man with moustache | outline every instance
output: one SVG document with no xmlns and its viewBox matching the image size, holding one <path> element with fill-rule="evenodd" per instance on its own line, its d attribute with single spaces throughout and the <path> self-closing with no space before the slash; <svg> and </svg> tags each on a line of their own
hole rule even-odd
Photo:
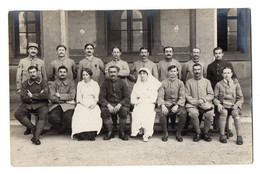
<svg viewBox="0 0 260 174">
<path fill-rule="evenodd" d="M 75 104 L 75 86 L 74 81 L 71 80 L 67 78 L 67 74 L 68 70 L 65 66 L 60 66 L 58 69 L 58 78 L 51 84 L 50 89 L 50 99 L 53 104 L 50 108 L 49 117 L 48 122 L 53 125 L 52 126 L 51 128 L 59 131 L 59 133 L 63 133 L 67 130 L 71 130 L 71 126 L 72 116 L 74 112 Z"/>
<path fill-rule="evenodd" d="M 212 140 L 208 133 L 212 123 L 213 123 L 214 109 L 214 107 L 212 103 L 214 96 L 213 90 L 211 86 L 210 81 L 202 76 L 202 66 L 197 63 L 193 65 L 193 71 L 194 77 L 188 80 L 185 85 L 186 91 L 186 100 L 187 102 L 185 106 L 189 116 L 190 116 L 191 122 L 195 130 L 196 134 L 193 139 L 194 142 L 198 142 L 201 138 L 208 142 Z M 201 134 L 199 118 L 199 116 L 203 116 L 202 115 L 204 116 L 204 126 L 203 133 Z"/>
<path fill-rule="evenodd" d="M 143 68 L 148 68 L 154 77 L 158 79 L 158 74 L 157 65 L 155 63 L 148 59 L 149 53 L 148 48 L 147 48 L 141 47 L 143 48 L 140 48 L 139 54 L 141 58 L 141 60 L 139 60 L 133 63 L 133 64 L 130 69 L 131 74 L 134 74 L 135 80 L 136 82 L 136 77 L 137 79 L 139 69 L 145 67 Z"/>
<path fill-rule="evenodd" d="M 167 46 L 168 47 L 164 47 L 164 51 L 165 59 L 161 60 L 158 64 L 158 71 L 159 81 L 162 81 L 167 78 L 168 74 L 168 67 L 171 65 L 175 65 L 178 69 L 179 72 L 182 72 L 182 68 L 180 63 L 177 60 L 173 59 L 173 55 L 174 49 L 173 47 Z M 181 73 L 179 73 L 178 76 L 179 79 L 181 79 Z"/>
<path fill-rule="evenodd" d="M 38 69 L 37 73 L 38 73 L 39 78 L 42 79 L 47 80 L 47 78 L 45 66 L 45 62 L 41 59 L 37 57 L 39 45 L 35 43 L 29 43 L 28 46 L 28 57 L 24 58 L 19 61 L 16 77 L 17 93 L 20 94 L 21 90 L 22 83 L 26 81 L 30 78 L 28 72 L 28 68 L 31 66 L 36 66 Z M 29 129 L 28 127 L 24 133 L 24 135 L 27 135 L 31 133 L 30 127 Z M 31 115 L 26 116 L 30 119 L 29 120 L 31 119 Z"/>
<path fill-rule="evenodd" d="M 129 77 L 130 71 L 130 70 L 127 62 L 122 60 L 121 61 L 121 57 L 122 53 L 120 48 L 118 47 L 113 47 L 112 50 L 112 55 L 114 59 L 106 64 L 105 69 L 105 74 L 107 79 L 110 78 L 108 70 L 110 68 L 108 67 L 115 66 L 119 67 L 120 71 L 118 73 L 118 78 L 124 79 L 124 80 L 128 85 L 127 80 L 128 75 Z"/>
<path fill-rule="evenodd" d="M 104 74 L 104 65 L 103 61 L 99 58 L 98 58 L 93 55 L 94 53 L 94 45 L 89 43 L 87 43 L 84 47 L 86 55 L 86 57 L 79 62 L 78 73 L 78 74 L 77 78 L 79 82 L 81 79 L 81 72 L 83 68 L 88 68 L 93 72 L 92 79 L 100 84 L 102 83 L 102 74 Z"/>
<path fill-rule="evenodd" d="M 182 80 L 184 83 L 191 78 L 195 77 L 194 76 L 193 71 L 193 65 L 196 63 L 198 63 L 202 65 L 203 78 L 204 77 L 206 77 L 206 73 L 207 73 L 206 69 L 203 63 L 199 60 L 201 52 L 200 48 L 196 47 L 194 48 L 193 48 L 191 53 L 192 59 L 185 63 L 182 67 Z"/>
<path fill-rule="evenodd" d="M 30 140 L 36 145 L 40 145 L 41 143 L 39 139 L 40 134 L 43 130 L 45 123 L 47 119 L 48 109 L 48 101 L 49 93 L 48 84 L 46 80 L 39 77 L 38 68 L 37 66 L 30 66 L 27 71 L 28 71 L 29 79 L 28 79 L 22 83 L 22 85 L 20 95 L 22 103 L 22 104 L 17 110 L 14 115 L 15 115 L 15 117 L 21 124 L 25 126 L 33 132 L 33 138 Z M 37 114 L 38 120 L 36 124 L 34 126 L 27 116 L 32 112 L 38 113 Z"/>
<path fill-rule="evenodd" d="M 58 55 L 58 59 L 57 59 L 52 62 L 51 61 L 51 65 L 48 78 L 53 81 L 57 79 L 58 77 L 58 69 L 60 66 L 64 66 L 68 69 L 67 78 L 71 80 L 73 80 L 77 78 L 77 74 L 76 65 L 74 61 L 74 60 L 71 59 L 66 57 L 66 51 L 67 49 L 65 45 L 58 45 L 56 48 L 57 53 Z"/>
<path fill-rule="evenodd" d="M 108 71 L 109 79 L 106 79 L 102 85 L 100 91 L 99 102 L 101 105 L 101 116 L 103 120 L 104 124 L 108 131 L 108 132 L 104 138 L 104 140 L 109 140 L 112 138 L 114 138 L 114 134 L 112 130 L 112 116 L 117 117 L 118 114 L 119 118 L 119 138 L 123 140 L 128 140 L 128 137 L 125 132 L 126 123 L 127 115 L 129 111 L 130 103 L 130 92 L 127 85 L 125 81 L 117 77 L 120 71 L 120 68 L 112 65 L 108 69 Z"/>
<path fill-rule="evenodd" d="M 183 140 L 182 136 L 181 135 L 183 129 L 186 121 L 186 111 L 184 106 L 185 104 L 185 88 L 183 82 L 177 78 L 178 72 L 178 68 L 174 65 L 172 65 L 168 67 L 168 73 L 169 75 L 167 79 L 163 80 L 163 81 L 158 93 L 158 98 L 157 103 L 160 108 L 161 108 L 160 115 L 160 121 L 159 119 L 163 132 L 163 134 L 162 141 L 166 142 L 168 139 L 167 122 L 171 117 L 171 123 L 175 125 L 176 116 L 180 117 L 179 118 L 178 125 L 178 129 L 176 133 L 176 137 L 177 141 L 182 142 Z"/>
</svg>

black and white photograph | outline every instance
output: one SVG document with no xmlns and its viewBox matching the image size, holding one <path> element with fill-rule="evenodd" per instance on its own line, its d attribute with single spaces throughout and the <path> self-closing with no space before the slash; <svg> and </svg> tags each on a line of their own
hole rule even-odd
<svg viewBox="0 0 260 174">
<path fill-rule="evenodd" d="M 8 45 L 6 45 L 8 58 L 9 116 L 4 124 L 8 124 L 9 150 L 10 167 L 22 167 L 91 166 L 95 167 L 108 166 L 180 166 L 201 165 L 212 166 L 233 165 L 237 166 L 254 164 L 254 138 L 253 121 L 255 114 L 253 116 L 253 77 L 258 75 L 252 71 L 253 62 L 252 49 L 252 9 L 248 6 L 235 7 L 231 6 L 202 8 L 189 6 L 182 8 L 171 6 L 167 8 L 126 8 L 56 9 L 20 8 L 5 10 Z"/>
</svg>

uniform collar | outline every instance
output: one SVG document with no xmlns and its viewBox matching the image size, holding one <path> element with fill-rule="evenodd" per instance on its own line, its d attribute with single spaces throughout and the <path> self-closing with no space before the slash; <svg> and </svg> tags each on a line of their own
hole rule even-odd
<svg viewBox="0 0 260 174">
<path fill-rule="evenodd" d="M 93 55 L 89 57 L 86 56 L 86 59 L 90 61 L 91 60 L 95 57 Z"/>
<path fill-rule="evenodd" d="M 42 80 L 41 81 L 40 77 L 38 77 L 34 80 L 30 79 L 29 78 L 28 83 L 30 86 L 34 84 L 35 83 L 40 84 Z"/>
<path fill-rule="evenodd" d="M 36 57 L 32 58 L 28 56 L 28 58 L 27 56 L 28 60 L 32 61 L 33 60 L 37 60 L 39 58 Z"/>
<path fill-rule="evenodd" d="M 66 87 L 69 83 L 69 79 L 67 78 L 64 80 L 57 79 L 57 83 L 60 87 L 61 84 L 64 84 Z"/>
<path fill-rule="evenodd" d="M 233 85 L 233 81 L 232 78 L 229 82 L 229 84 L 227 80 L 223 79 L 224 84 L 229 85 L 227 86 L 232 86 Z"/>
</svg>

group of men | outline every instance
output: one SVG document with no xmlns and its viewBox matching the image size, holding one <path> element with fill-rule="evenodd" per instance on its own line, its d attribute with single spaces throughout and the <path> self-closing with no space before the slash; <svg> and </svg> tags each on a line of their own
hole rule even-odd
<svg viewBox="0 0 260 174">
<path fill-rule="evenodd" d="M 99 100 L 103 122 L 108 131 L 103 140 L 108 140 L 114 137 L 112 128 L 113 118 L 119 115 L 119 137 L 123 140 L 129 140 L 125 132 L 126 121 L 130 108 L 130 93 L 128 80 L 135 82 L 140 68 L 144 67 L 149 69 L 153 76 L 163 83 L 158 92 L 158 96 L 157 105 L 160 109 L 160 122 L 163 132 L 162 141 L 168 141 L 168 119 L 179 117 L 178 128 L 176 134 L 177 141 L 182 142 L 182 131 L 189 117 L 196 133 L 193 139 L 196 142 L 202 139 L 209 142 L 211 138 L 208 133 L 210 128 L 213 123 L 214 115 L 220 116 L 216 122 L 220 130 L 220 142 L 226 143 L 225 129 L 227 117 L 231 114 L 234 118 L 237 135 L 237 139 L 236 143 L 240 145 L 244 143 L 240 134 L 239 112 L 241 109 L 243 101 L 243 97 L 240 86 L 236 78 L 232 64 L 222 59 L 224 54 L 222 49 L 218 47 L 212 50 L 216 60 L 206 67 L 199 59 L 201 52 L 200 48 L 193 48 L 191 54 L 192 58 L 182 66 L 178 61 L 173 58 L 174 48 L 169 46 L 164 48 L 165 59 L 161 60 L 157 65 L 149 59 L 149 52 L 147 48 L 140 48 L 140 55 L 141 59 L 134 63 L 130 68 L 127 62 L 121 59 L 121 49 L 117 47 L 112 48 L 113 60 L 104 65 L 103 61 L 100 58 L 94 57 L 94 47 L 91 43 L 84 46 L 86 57 L 79 62 L 78 69 L 73 59 L 66 57 L 66 46 L 62 45 L 56 47 L 58 58 L 51 63 L 51 69 L 46 73 L 44 60 L 37 58 L 38 46 L 36 43 L 29 43 L 28 48 L 29 57 L 20 60 L 17 72 L 17 92 L 21 95 L 22 104 L 15 113 L 16 119 L 23 125 L 27 127 L 25 135 L 33 133 L 32 142 L 37 145 L 41 144 L 39 138 L 47 118 L 52 127 L 61 133 L 71 128 L 71 121 L 75 106 L 75 98 L 76 88 L 74 80 L 81 81 L 81 69 L 88 68 L 93 72 L 92 79 L 98 82 L 101 86 Z M 38 119 L 36 125 L 32 124 L 30 117 L 31 112 L 37 113 Z M 203 133 L 201 133 L 200 124 L 202 118 L 204 121 L 204 126 Z M 53 81 L 49 88 L 47 80 Z M 170 120 L 175 124 L 175 119 Z"/>
</svg>

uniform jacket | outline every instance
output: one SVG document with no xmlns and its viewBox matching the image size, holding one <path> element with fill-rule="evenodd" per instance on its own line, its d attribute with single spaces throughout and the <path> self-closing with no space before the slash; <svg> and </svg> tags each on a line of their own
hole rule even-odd
<svg viewBox="0 0 260 174">
<path fill-rule="evenodd" d="M 181 65 L 177 60 L 173 59 L 172 58 L 170 62 L 168 62 L 164 59 L 165 60 L 161 60 L 158 64 L 158 69 L 159 81 L 163 81 L 164 79 L 168 78 L 168 67 L 171 65 L 175 65 L 178 69 L 178 78 L 181 79 L 182 66 Z"/>
<path fill-rule="evenodd" d="M 182 79 L 184 83 L 188 80 L 194 77 L 193 70 L 193 65 L 196 63 L 192 60 L 191 60 L 187 62 L 182 66 Z M 206 76 L 207 73 L 206 68 L 202 62 L 196 62 L 200 64 L 201 64 L 202 68 L 201 70 L 203 73 L 203 77 L 207 77 Z"/>
<path fill-rule="evenodd" d="M 130 69 L 131 74 L 133 74 L 134 72 L 134 74 L 137 79 L 139 69 L 142 68 L 148 68 L 153 76 L 158 79 L 158 74 L 157 65 L 155 63 L 148 59 L 146 62 L 145 62 L 141 60 L 137 60 L 139 61 L 134 62 Z"/>
</svg>

